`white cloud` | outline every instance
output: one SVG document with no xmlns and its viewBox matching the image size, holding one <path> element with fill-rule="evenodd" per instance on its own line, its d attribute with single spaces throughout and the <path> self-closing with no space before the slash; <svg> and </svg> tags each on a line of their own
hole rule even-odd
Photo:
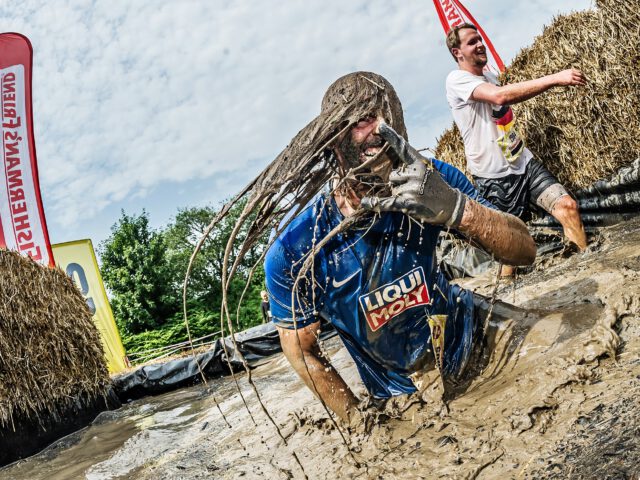
<svg viewBox="0 0 640 480">
<path fill-rule="evenodd" d="M 382 73 L 395 85 L 404 104 L 411 138 L 420 146 L 433 146 L 434 139 L 450 122 L 443 91 L 444 76 L 453 67 L 431 2 L 427 0 L 222 1 L 200 0 L 141 0 L 133 2 L 121 0 L 24 0 L 12 8 L 0 6 L 0 23 L 5 31 L 18 31 L 30 37 L 34 48 L 34 112 L 41 182 L 50 230 L 81 232 L 83 219 L 100 215 L 113 206 L 127 208 L 133 198 L 138 200 L 158 188 L 212 179 L 225 172 L 233 185 L 224 184 L 225 192 L 210 191 L 211 201 L 217 201 L 243 185 L 287 144 L 290 138 L 318 113 L 320 100 L 327 86 L 340 75 L 360 68 Z M 468 0 L 465 4 L 481 22 L 506 60 L 528 43 L 559 9 L 552 0 L 517 2 L 502 0 Z M 585 8 L 591 3 L 586 0 L 563 1 L 563 11 Z M 167 218 L 176 210 L 162 213 Z M 108 225 L 116 218 L 104 218 Z"/>
</svg>

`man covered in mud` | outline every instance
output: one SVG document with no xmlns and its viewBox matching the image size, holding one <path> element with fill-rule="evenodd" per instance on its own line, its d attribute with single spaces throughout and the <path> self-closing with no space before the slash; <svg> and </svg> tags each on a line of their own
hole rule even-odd
<svg viewBox="0 0 640 480">
<path fill-rule="evenodd" d="M 475 312 L 471 293 L 448 283 L 437 267 L 435 248 L 440 231 L 453 228 L 504 262 L 513 265 L 529 264 L 535 259 L 536 247 L 524 224 L 518 218 L 494 209 L 480 197 L 465 176 L 456 169 L 435 159 L 426 159 L 408 144 L 401 104 L 392 86 L 381 76 L 363 71 L 343 76 L 331 85 L 322 101 L 321 114 L 296 136 L 280 158 L 304 157 L 306 149 L 312 149 L 334 169 L 334 175 L 322 191 L 297 213 L 286 218 L 266 257 L 265 270 L 273 321 L 277 325 L 284 353 L 304 382 L 329 408 L 345 421 L 353 420 L 358 402 L 352 391 L 320 351 L 317 338 L 321 318 L 332 323 L 355 362 L 364 385 L 373 397 L 384 398 L 416 391 L 409 375 L 434 364 L 429 318 L 444 318 L 444 349 L 441 368 L 442 375 L 453 380 L 463 372 L 475 342 L 483 333 Z"/>
<path fill-rule="evenodd" d="M 463 138 L 468 168 L 481 195 L 501 210 L 512 214 L 526 221 L 531 218 L 531 208 L 545 210 L 561 223 L 567 238 L 581 250 L 586 249 L 586 237 L 576 202 L 567 191 L 545 167 L 533 157 L 516 131 L 514 114 L 510 106 L 541 94 L 554 87 L 561 86 L 584 86 L 587 80 L 579 70 L 570 69 L 528 81 L 501 86 L 493 73 L 485 69 L 488 59 L 483 41 L 475 26 L 467 22 L 452 28 L 447 35 L 447 45 L 459 68 L 448 74 L 446 82 L 447 99 L 455 121 Z M 511 273 L 510 269 L 506 269 L 505 274 Z"/>
</svg>

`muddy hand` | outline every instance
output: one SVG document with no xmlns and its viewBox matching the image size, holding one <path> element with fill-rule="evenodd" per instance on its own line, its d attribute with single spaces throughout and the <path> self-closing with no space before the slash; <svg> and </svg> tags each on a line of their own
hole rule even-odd
<svg viewBox="0 0 640 480">
<path fill-rule="evenodd" d="M 399 135 L 384 123 L 379 126 L 379 133 L 390 145 L 407 165 L 391 173 L 389 180 L 392 186 L 392 196 L 384 198 L 372 197 L 366 197 L 361 200 L 361 206 L 365 209 L 378 212 L 387 211 L 397 211 L 410 215 L 427 223 L 451 226 L 455 227 L 459 225 L 463 214 L 466 201 L 466 197 L 459 191 L 450 187 L 443 179 L 438 171 Z"/>
<path fill-rule="evenodd" d="M 410 165 L 416 162 L 423 160 L 423 157 L 400 135 L 388 125 L 384 122 L 380 122 L 377 128 L 377 132 L 389 145 L 397 154 L 399 157 L 405 164 Z"/>
</svg>

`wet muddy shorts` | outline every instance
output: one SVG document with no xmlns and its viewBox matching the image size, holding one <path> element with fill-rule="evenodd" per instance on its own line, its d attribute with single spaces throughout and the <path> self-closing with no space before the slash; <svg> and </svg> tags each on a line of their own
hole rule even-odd
<svg viewBox="0 0 640 480">
<path fill-rule="evenodd" d="M 491 178 L 473 177 L 475 185 L 481 196 L 489 201 L 500 210 L 514 215 L 525 221 L 531 220 L 531 212 L 537 213 L 551 212 L 557 200 L 568 192 L 548 170 L 538 161 L 531 158 L 523 174 L 513 174 L 498 178 Z"/>
</svg>

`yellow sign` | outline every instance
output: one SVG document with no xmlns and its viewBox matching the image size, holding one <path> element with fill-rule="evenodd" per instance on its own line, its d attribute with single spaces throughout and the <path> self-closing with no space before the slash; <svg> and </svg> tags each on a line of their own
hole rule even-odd
<svg viewBox="0 0 640 480">
<path fill-rule="evenodd" d="M 118 373 L 126 368 L 125 353 L 121 340 L 104 287 L 95 255 L 91 240 L 87 239 L 52 245 L 53 252 L 56 264 L 72 278 L 85 298 L 92 313 L 94 322 L 100 334 L 108 366 L 110 373 Z"/>
</svg>

